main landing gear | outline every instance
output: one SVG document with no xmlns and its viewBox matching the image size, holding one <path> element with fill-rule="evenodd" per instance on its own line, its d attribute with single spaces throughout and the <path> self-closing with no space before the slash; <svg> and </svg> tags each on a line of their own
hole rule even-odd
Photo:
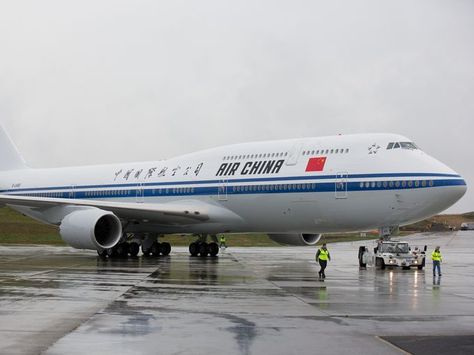
<svg viewBox="0 0 474 355">
<path fill-rule="evenodd" d="M 165 242 L 159 243 L 161 242 L 155 241 L 149 246 L 145 246 L 145 244 L 142 244 L 142 252 L 144 256 L 154 256 L 156 257 L 161 255 L 162 256 L 167 256 L 170 254 L 171 250 L 171 246 L 169 243 Z"/>
<path fill-rule="evenodd" d="M 198 241 L 193 242 L 189 245 L 189 249 L 190 255 L 194 257 L 197 256 L 205 257 L 209 256 L 214 257 L 218 255 L 219 251 L 219 246 L 217 242 L 217 237 L 214 235 L 210 236 L 212 241 L 209 244 L 207 241 L 207 234 L 198 235 Z"/>
<path fill-rule="evenodd" d="M 141 249 L 144 256 L 152 256 L 156 257 L 161 256 L 168 256 L 171 251 L 171 245 L 167 242 L 159 242 L 159 237 L 156 235 L 152 236 L 150 235 L 139 237 L 141 236 L 129 235 L 124 235 L 121 241 L 117 245 L 112 248 L 99 250 L 97 252 L 100 257 L 105 258 L 116 258 L 137 257 Z"/>
</svg>

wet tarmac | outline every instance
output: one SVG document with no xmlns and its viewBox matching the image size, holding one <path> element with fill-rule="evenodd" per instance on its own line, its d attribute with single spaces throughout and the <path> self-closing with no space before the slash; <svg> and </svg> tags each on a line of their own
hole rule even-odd
<svg viewBox="0 0 474 355">
<path fill-rule="evenodd" d="M 433 279 L 430 260 L 426 270 L 359 270 L 357 260 L 359 242 L 334 244 L 329 246 L 332 257 L 325 282 L 318 282 L 313 248 L 230 248 L 217 258 L 189 258 L 186 248 L 175 248 L 169 257 L 102 261 L 91 252 L 78 251 L 68 248 L 29 246 L 0 246 L 0 354 L 207 354 L 211 353 L 240 354 L 346 354 L 350 352 L 368 354 L 399 354 L 403 352 L 398 346 L 411 353 L 432 353 L 451 340 L 462 337 L 464 349 L 472 352 L 474 329 L 474 232 L 457 232 L 443 234 L 420 235 L 410 238 L 413 244 L 428 245 L 428 251 L 440 244 L 444 259 L 442 278 Z M 457 351 L 453 344 L 447 347 L 453 355 Z M 419 346 L 422 339 L 436 339 Z"/>
</svg>

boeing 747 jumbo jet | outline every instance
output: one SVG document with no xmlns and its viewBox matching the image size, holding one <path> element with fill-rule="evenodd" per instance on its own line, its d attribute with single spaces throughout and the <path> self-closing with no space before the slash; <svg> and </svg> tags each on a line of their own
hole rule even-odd
<svg viewBox="0 0 474 355">
<path fill-rule="evenodd" d="M 421 220 L 443 211 L 461 198 L 466 190 L 466 183 L 459 174 L 421 150 L 410 139 L 394 134 L 359 134 L 235 144 L 201 151 L 161 161 L 95 166 L 48 169 L 32 169 L 27 166 L 5 131 L 0 128 L 0 203 L 42 222 L 57 226 L 64 241 L 75 248 L 97 250 L 100 256 L 138 255 L 140 246 L 144 255 L 168 255 L 171 250 L 170 243 L 160 242 L 163 234 L 193 234 L 197 238 L 189 246 L 190 255 L 215 256 L 219 251 L 215 236 L 220 233 L 268 233 L 273 240 L 292 245 L 315 245 L 322 233 L 360 231 L 379 228 L 381 235 L 388 236 L 400 226 Z"/>
</svg>

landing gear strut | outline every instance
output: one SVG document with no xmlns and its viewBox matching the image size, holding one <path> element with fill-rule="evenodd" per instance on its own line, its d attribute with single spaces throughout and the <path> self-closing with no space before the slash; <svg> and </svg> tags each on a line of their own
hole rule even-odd
<svg viewBox="0 0 474 355">
<path fill-rule="evenodd" d="M 215 235 L 211 236 L 213 241 L 207 244 L 207 235 L 203 234 L 198 236 L 199 237 L 197 241 L 193 242 L 189 245 L 189 251 L 191 256 L 198 256 L 205 257 L 209 256 L 214 257 L 218 255 L 219 251 L 219 247 L 217 243 L 217 239 Z"/>
</svg>

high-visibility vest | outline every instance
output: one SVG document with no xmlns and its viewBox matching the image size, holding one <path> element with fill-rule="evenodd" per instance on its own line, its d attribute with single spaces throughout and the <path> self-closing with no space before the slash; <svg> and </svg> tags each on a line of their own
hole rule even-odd
<svg viewBox="0 0 474 355">
<path fill-rule="evenodd" d="M 223 243 L 227 242 L 226 241 L 225 237 L 223 236 L 220 237 L 220 242 Z"/>
<path fill-rule="evenodd" d="M 442 257 L 441 258 L 441 253 L 439 252 L 433 251 L 431 256 L 433 261 L 441 261 Z"/>
<path fill-rule="evenodd" d="M 319 250 L 319 260 L 327 261 L 329 258 L 329 252 L 328 250 L 320 249 Z"/>
</svg>

